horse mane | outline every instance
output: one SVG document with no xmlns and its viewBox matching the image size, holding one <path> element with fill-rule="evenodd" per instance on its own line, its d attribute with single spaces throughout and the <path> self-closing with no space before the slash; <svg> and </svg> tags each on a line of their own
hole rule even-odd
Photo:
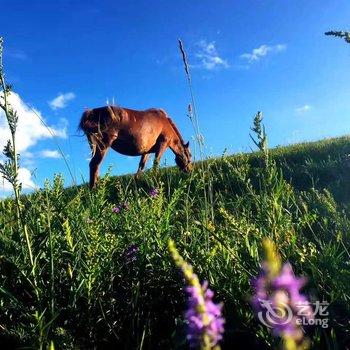
<svg viewBox="0 0 350 350">
<path fill-rule="evenodd" d="M 107 108 L 110 114 L 110 115 L 112 122 L 117 123 L 115 122 L 120 122 L 121 117 L 123 113 L 122 107 L 121 109 L 120 107 L 113 105 L 109 106 L 108 104 Z"/>
<path fill-rule="evenodd" d="M 167 118 L 175 133 L 179 138 L 182 144 L 183 145 L 184 145 L 184 141 L 178 129 L 175 124 L 170 117 L 167 117 Z"/>
<path fill-rule="evenodd" d="M 87 109 L 82 115 L 78 128 L 79 129 L 86 133 L 92 133 L 101 132 L 101 126 L 105 127 L 113 123 L 120 121 L 120 108 L 113 106 L 108 106 L 92 109 Z"/>
</svg>

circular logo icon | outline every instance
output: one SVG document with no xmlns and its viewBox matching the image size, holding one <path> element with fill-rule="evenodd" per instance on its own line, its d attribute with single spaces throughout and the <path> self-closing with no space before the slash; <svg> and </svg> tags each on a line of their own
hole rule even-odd
<svg viewBox="0 0 350 350">
<path fill-rule="evenodd" d="M 267 327 L 272 328 L 276 325 L 285 325 L 291 322 L 293 317 L 293 313 L 289 305 L 281 301 L 278 305 L 272 305 L 272 302 L 269 300 L 265 300 L 259 299 L 261 307 L 265 310 L 258 312 L 258 317 L 261 323 L 262 323 Z"/>
</svg>

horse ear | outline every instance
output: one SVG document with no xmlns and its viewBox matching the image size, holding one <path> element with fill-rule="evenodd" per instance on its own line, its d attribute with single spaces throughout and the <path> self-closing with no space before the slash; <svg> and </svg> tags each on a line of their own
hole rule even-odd
<svg viewBox="0 0 350 350">
<path fill-rule="evenodd" d="M 189 141 L 185 144 L 184 145 L 185 148 L 189 148 Z"/>
</svg>

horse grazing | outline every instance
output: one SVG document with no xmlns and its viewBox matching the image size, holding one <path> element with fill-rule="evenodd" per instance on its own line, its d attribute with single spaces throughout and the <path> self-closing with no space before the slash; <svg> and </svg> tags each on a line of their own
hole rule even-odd
<svg viewBox="0 0 350 350">
<path fill-rule="evenodd" d="M 175 155 L 175 161 L 178 167 L 183 171 L 188 172 L 192 170 L 192 166 L 191 155 L 189 147 L 189 141 L 185 144 L 177 128 L 171 119 L 167 116 L 166 112 L 160 109 L 149 109 L 144 111 L 140 111 L 114 106 L 107 106 L 86 110 L 83 114 L 80 121 L 79 127 L 86 135 L 92 151 L 92 158 L 90 162 L 90 188 L 94 188 L 97 180 L 99 167 L 109 147 L 122 154 L 130 156 L 136 156 L 141 155 L 141 158 L 137 174 L 142 172 L 151 153 L 155 153 L 154 165 L 158 165 L 163 154 L 169 146 Z"/>
</svg>

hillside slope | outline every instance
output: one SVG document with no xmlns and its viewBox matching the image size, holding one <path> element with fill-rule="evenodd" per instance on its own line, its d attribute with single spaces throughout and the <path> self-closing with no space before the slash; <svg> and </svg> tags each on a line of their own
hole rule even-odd
<svg viewBox="0 0 350 350">
<path fill-rule="evenodd" d="M 5 348 L 49 346 L 52 341 L 58 349 L 118 348 L 123 349 L 187 349 L 186 330 L 183 314 L 186 304 L 183 280 L 174 266 L 166 245 L 170 238 L 175 241 L 180 252 L 193 266 L 200 279 L 208 281 L 216 300 L 224 303 L 225 333 L 222 348 L 268 349 L 279 344 L 267 328 L 257 320 L 250 303 L 252 294 L 251 279 L 258 275 L 263 257 L 261 246 L 265 237 L 273 240 L 283 260 L 291 263 L 296 274 L 308 277 L 308 283 L 304 291 L 312 302 L 324 301 L 328 303 L 327 327 L 307 327 L 306 331 L 311 340 L 311 349 L 342 349 L 349 345 L 350 293 L 350 242 L 349 169 L 350 137 L 333 139 L 272 149 L 269 162 L 263 161 L 260 153 L 225 156 L 197 164 L 194 172 L 189 175 L 170 168 L 146 172 L 138 181 L 132 176 L 102 177 L 96 190 L 90 191 L 86 185 L 66 189 L 60 175 L 40 190 L 23 197 L 23 219 L 27 225 L 30 244 L 26 242 L 23 230 L 17 223 L 15 205 L 11 199 L 0 201 L 0 302 L 3 310 L 0 315 L 0 344 Z"/>
<path fill-rule="evenodd" d="M 275 160 L 285 179 L 292 184 L 295 189 L 300 190 L 306 190 L 312 188 L 321 189 L 325 188 L 331 191 L 339 203 L 346 203 L 350 201 L 350 136 L 342 136 L 344 137 L 331 138 L 318 141 L 301 143 L 285 146 L 277 147 L 270 150 L 271 157 Z M 260 163 L 261 156 L 260 152 L 254 152 L 222 156 L 218 158 L 212 158 L 204 162 L 206 168 L 210 167 L 212 171 L 214 184 L 220 188 L 220 183 L 229 184 L 233 190 L 236 178 L 231 176 L 229 169 L 230 167 L 249 166 L 252 177 L 256 168 L 260 168 L 261 162 Z M 186 178 L 187 174 L 181 174 L 176 167 L 161 168 L 157 175 L 166 183 L 170 181 L 168 177 L 172 177 L 171 181 L 175 182 Z M 116 177 L 124 184 L 134 181 L 133 174 Z M 137 183 L 140 187 L 148 182 L 141 178 Z M 201 168 L 200 163 L 196 163 L 196 169 Z"/>
</svg>

